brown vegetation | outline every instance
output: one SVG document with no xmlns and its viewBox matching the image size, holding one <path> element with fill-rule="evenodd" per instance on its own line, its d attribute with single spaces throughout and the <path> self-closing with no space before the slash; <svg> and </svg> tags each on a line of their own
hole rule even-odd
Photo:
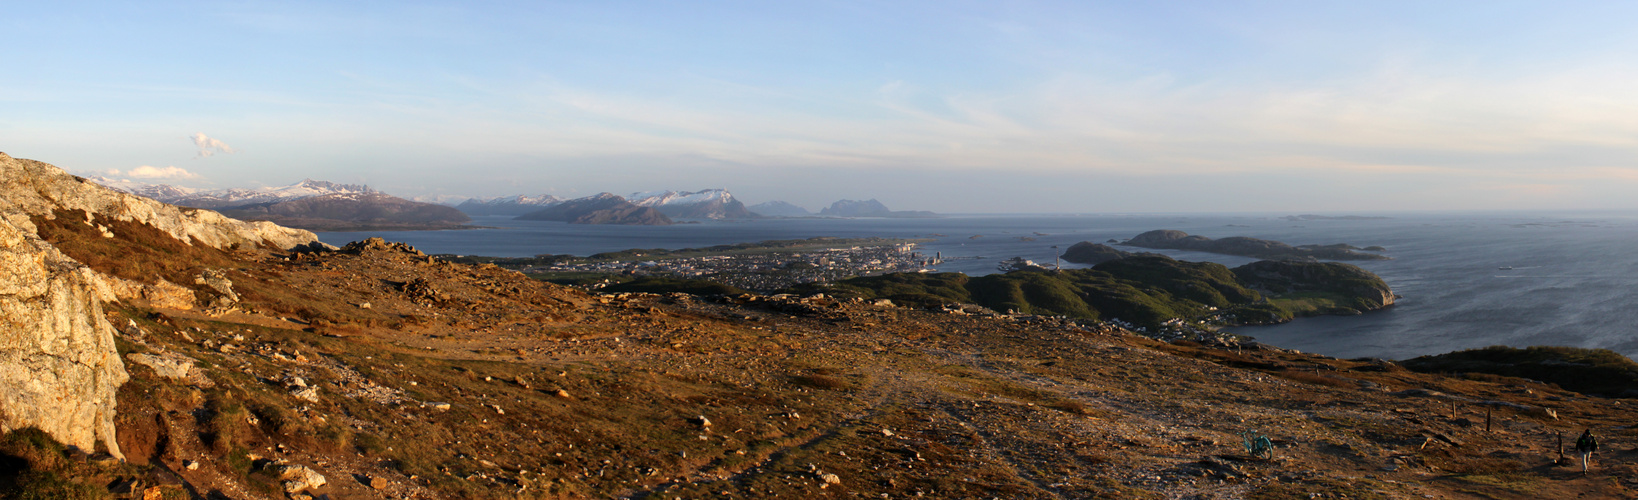
<svg viewBox="0 0 1638 500">
<path fill-rule="evenodd" d="M 120 340 L 123 352 L 168 352 L 190 356 L 209 383 L 166 380 L 137 365 L 120 393 L 119 442 L 132 461 L 123 468 L 71 467 L 57 473 L 71 483 L 101 486 L 129 479 L 202 496 L 285 498 L 275 465 L 280 461 L 311 466 L 330 480 L 316 492 L 336 498 L 689 498 L 721 496 L 759 498 L 929 497 L 952 498 L 1285 498 L 1324 495 L 1353 498 L 1486 498 L 1630 496 L 1626 483 L 1609 480 L 1638 471 L 1638 461 L 1620 452 L 1638 431 L 1618 428 L 1638 415 L 1621 401 L 1592 398 L 1522 379 L 1453 377 L 1416 373 L 1376 360 L 1342 360 L 1250 345 L 1234 350 L 1081 329 L 1069 323 L 1025 322 L 830 300 L 717 299 L 681 294 L 586 294 L 495 268 L 448 264 L 399 245 L 372 244 L 319 254 L 223 255 L 242 302 L 225 316 L 116 306 L 109 313 L 115 325 L 137 324 Z M 1605 431 L 1607 449 L 1588 478 L 1554 464 L 1553 436 L 1585 426 Z M 1275 446 L 1270 460 L 1248 458 L 1241 442 L 1246 432 L 1267 435 Z M 174 480 L 149 477 L 155 470 L 175 471 Z"/>
</svg>

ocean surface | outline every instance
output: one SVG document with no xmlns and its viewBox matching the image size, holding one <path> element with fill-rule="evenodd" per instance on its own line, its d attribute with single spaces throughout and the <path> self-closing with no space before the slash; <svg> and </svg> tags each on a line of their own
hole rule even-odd
<svg viewBox="0 0 1638 500">
<path fill-rule="evenodd" d="M 558 222 L 516 221 L 506 217 L 478 217 L 474 224 L 493 229 L 320 233 L 321 240 L 337 245 L 373 236 L 409 243 L 428 253 L 522 257 L 543 254 L 588 254 L 635 248 L 683 248 L 817 236 L 920 238 L 932 240 L 919 247 L 925 255 L 941 254 L 946 261 L 937 269 L 977 275 L 993 273 L 999 260 L 1017 256 L 1050 265 L 1058 253 L 1076 242 L 1126 239 L 1152 229 L 1174 229 L 1215 238 L 1246 236 L 1298 244 L 1346 243 L 1361 247 L 1380 245 L 1393 260 L 1352 262 L 1381 276 L 1402 297 L 1394 307 L 1364 315 L 1305 318 L 1281 325 L 1230 329 L 1273 345 L 1336 356 L 1399 359 L 1493 345 L 1556 345 L 1608 348 L 1638 358 L 1638 213 L 1563 212 L 1542 214 L 1465 213 L 1373 214 L 1381 219 L 1289 220 L 1283 214 L 1071 215 L 959 215 L 933 219 L 791 219 L 740 221 L 714 221 L 666 226 L 572 225 Z M 1254 259 L 1194 252 L 1159 251 L 1178 259 L 1240 265 Z"/>
</svg>

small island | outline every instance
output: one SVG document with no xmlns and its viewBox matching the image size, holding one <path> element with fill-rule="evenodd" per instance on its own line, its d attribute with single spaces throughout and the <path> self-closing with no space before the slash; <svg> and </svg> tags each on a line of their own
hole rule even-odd
<svg viewBox="0 0 1638 500">
<path fill-rule="evenodd" d="M 1345 244 L 1293 246 L 1282 242 L 1246 237 L 1229 237 L 1216 240 L 1175 230 L 1155 230 L 1140 234 L 1127 241 L 1123 245 L 1144 248 L 1186 250 L 1265 259 L 1334 260 L 1390 260 L 1387 256 L 1362 252 L 1360 248 Z M 1382 249 L 1373 245 L 1372 249 Z"/>
</svg>

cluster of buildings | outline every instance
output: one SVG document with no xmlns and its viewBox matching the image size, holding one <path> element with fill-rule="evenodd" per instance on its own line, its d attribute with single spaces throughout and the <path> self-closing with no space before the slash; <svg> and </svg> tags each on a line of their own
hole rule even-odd
<svg viewBox="0 0 1638 500">
<path fill-rule="evenodd" d="M 663 260 L 582 262 L 528 267 L 519 270 L 528 273 L 572 273 L 587 272 L 689 279 L 704 279 L 752 291 L 767 291 L 780 290 L 803 283 L 833 281 L 858 276 L 900 272 L 923 272 L 940 263 L 937 257 L 929 258 L 917 252 L 913 242 L 892 245 L 851 247 L 799 252 L 764 251 L 755 253 L 669 258 Z"/>
</svg>

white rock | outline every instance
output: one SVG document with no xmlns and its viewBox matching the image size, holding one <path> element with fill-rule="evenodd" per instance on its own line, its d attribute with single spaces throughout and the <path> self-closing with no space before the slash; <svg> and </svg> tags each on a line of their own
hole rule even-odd
<svg viewBox="0 0 1638 500">
<path fill-rule="evenodd" d="M 292 464 L 279 467 L 280 476 L 284 490 L 288 493 L 295 493 L 317 488 L 324 486 L 327 482 L 325 477 L 310 468 L 303 465 Z"/>
<path fill-rule="evenodd" d="M 300 387 L 291 391 L 292 395 L 299 399 L 315 403 L 319 401 L 319 397 L 317 389 L 312 387 Z"/>
<path fill-rule="evenodd" d="M 189 371 L 193 369 L 195 360 L 178 354 L 154 355 L 139 353 L 131 353 L 126 355 L 126 359 L 138 364 L 150 367 L 160 376 L 168 379 L 187 380 Z"/>
</svg>

